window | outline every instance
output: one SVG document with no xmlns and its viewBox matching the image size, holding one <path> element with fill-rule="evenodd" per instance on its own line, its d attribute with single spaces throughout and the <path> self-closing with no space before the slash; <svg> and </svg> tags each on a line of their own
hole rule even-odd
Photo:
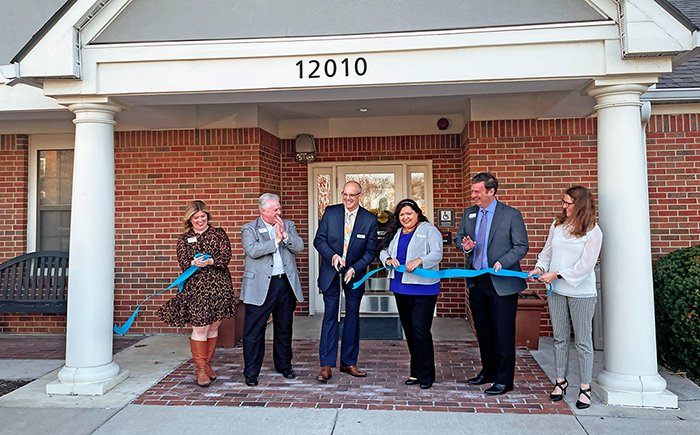
<svg viewBox="0 0 700 435">
<path fill-rule="evenodd" d="M 74 154 L 73 147 L 74 140 L 72 136 L 64 135 L 30 135 L 29 158 L 28 226 L 27 241 L 28 252 L 43 250 L 69 251 L 73 169 Z"/>
<path fill-rule="evenodd" d="M 69 251 L 69 239 L 73 166 L 73 150 L 39 150 L 37 161 L 38 165 L 37 172 L 37 246 L 38 250 L 50 250 Z"/>
</svg>

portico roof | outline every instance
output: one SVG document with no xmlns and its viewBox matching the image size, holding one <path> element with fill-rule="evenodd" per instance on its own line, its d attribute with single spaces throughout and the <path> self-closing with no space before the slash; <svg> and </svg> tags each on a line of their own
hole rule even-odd
<svg viewBox="0 0 700 435">
<path fill-rule="evenodd" d="M 241 39 L 258 38 L 287 38 L 317 36 L 348 35 L 515 26 L 579 22 L 590 22 L 610 19 L 585 1 L 577 0 L 545 0 L 533 1 L 511 0 L 435 0 L 428 2 L 418 0 L 360 1 L 328 0 L 303 0 L 280 2 L 276 0 L 245 0 L 233 2 L 226 0 L 201 0 L 194 4 L 189 0 L 169 0 L 166 7 L 160 2 L 130 2 L 92 42 L 97 43 L 119 43 Z"/>
</svg>

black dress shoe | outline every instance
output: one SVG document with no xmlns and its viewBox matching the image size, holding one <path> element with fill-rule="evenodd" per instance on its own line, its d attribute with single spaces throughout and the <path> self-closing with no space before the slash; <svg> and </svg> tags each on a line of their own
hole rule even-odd
<svg viewBox="0 0 700 435">
<path fill-rule="evenodd" d="M 250 376 L 245 378 L 245 383 L 246 385 L 251 387 L 259 385 L 258 384 L 258 377 L 256 376 Z"/>
<path fill-rule="evenodd" d="M 283 376 L 284 378 L 289 379 L 295 379 L 296 377 L 296 375 L 294 371 L 290 368 L 291 369 L 287 369 L 280 372 Z"/>
<path fill-rule="evenodd" d="M 428 381 L 426 382 L 421 382 L 420 384 L 420 388 L 423 389 L 429 389 L 432 387 L 433 383 L 432 381 Z"/>
<path fill-rule="evenodd" d="M 496 383 L 493 384 L 493 385 L 484 391 L 485 394 L 490 395 L 500 395 L 510 391 L 513 390 L 513 385 L 508 385 Z"/>
<path fill-rule="evenodd" d="M 418 379 L 413 377 L 409 377 L 404 383 L 406 385 L 414 385 L 419 383 L 419 381 Z"/>
<path fill-rule="evenodd" d="M 484 375 L 480 373 L 476 376 L 467 380 L 467 383 L 471 385 L 480 385 L 494 382 L 494 380 L 488 378 Z"/>
</svg>

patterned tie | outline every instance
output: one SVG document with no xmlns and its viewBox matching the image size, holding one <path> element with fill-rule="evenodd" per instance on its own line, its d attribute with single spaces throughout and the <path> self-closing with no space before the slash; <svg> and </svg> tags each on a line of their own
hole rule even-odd
<svg viewBox="0 0 700 435">
<path fill-rule="evenodd" d="M 347 254 L 352 228 L 351 223 L 352 217 L 351 213 L 345 213 L 344 235 L 344 239 L 343 252 L 342 259 L 345 260 Z"/>
<path fill-rule="evenodd" d="M 477 236 L 477 243 L 475 248 L 476 250 L 474 261 L 474 269 L 479 270 L 482 268 L 483 259 L 486 254 L 484 251 L 486 235 L 487 213 L 486 209 L 482 209 L 482 215 Z"/>
</svg>

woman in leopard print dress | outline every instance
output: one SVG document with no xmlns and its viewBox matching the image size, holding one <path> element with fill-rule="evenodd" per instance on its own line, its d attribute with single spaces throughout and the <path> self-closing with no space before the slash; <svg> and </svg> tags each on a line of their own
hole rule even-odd
<svg viewBox="0 0 700 435">
<path fill-rule="evenodd" d="M 180 267 L 183 271 L 194 265 L 201 268 L 185 282 L 183 290 L 163 305 L 158 312 L 158 318 L 172 326 L 183 327 L 188 323 L 192 325 L 192 332 L 190 342 L 191 350 L 196 370 L 196 381 L 199 386 L 205 387 L 218 377 L 210 365 L 215 350 L 218 334 L 218 329 L 221 319 L 235 316 L 235 299 L 228 264 L 231 258 L 230 242 L 226 233 L 222 228 L 216 228 L 209 225 L 211 216 L 205 203 L 201 201 L 192 201 L 187 208 L 183 221 L 187 231 L 180 236 L 177 242 L 177 258 Z M 195 257 L 195 254 L 209 254 L 211 258 L 204 260 Z"/>
</svg>

